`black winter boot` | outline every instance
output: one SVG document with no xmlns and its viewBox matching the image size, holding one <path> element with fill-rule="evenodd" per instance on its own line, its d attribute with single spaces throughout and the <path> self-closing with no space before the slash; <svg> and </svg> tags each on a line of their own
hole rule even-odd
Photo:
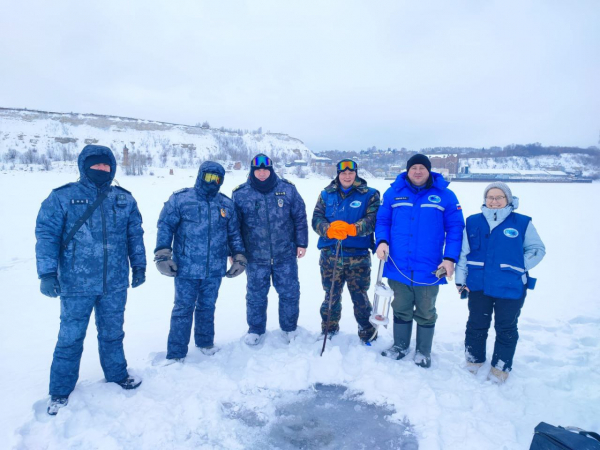
<svg viewBox="0 0 600 450">
<path fill-rule="evenodd" d="M 431 351 L 434 332 L 434 326 L 425 326 L 417 325 L 417 337 L 415 358 L 414 360 L 417 365 L 424 368 L 429 368 L 431 365 Z"/>
<path fill-rule="evenodd" d="M 60 409 L 68 405 L 68 396 L 51 396 L 48 406 L 47 411 L 48 414 L 53 416 L 57 414 Z"/>
<path fill-rule="evenodd" d="M 393 326 L 394 345 L 390 348 L 382 352 L 382 356 L 397 360 L 404 358 L 409 352 L 413 324 L 412 320 L 406 323 L 397 323 L 395 319 Z"/>
<path fill-rule="evenodd" d="M 359 329 L 358 334 L 359 337 L 363 343 L 367 344 L 377 339 L 378 330 L 374 327 L 370 327 L 370 328 L 362 330 Z"/>
<path fill-rule="evenodd" d="M 131 390 L 135 389 L 140 386 L 142 382 L 141 378 L 134 376 L 128 375 L 126 378 L 116 383 L 124 389 L 127 390 Z"/>
</svg>

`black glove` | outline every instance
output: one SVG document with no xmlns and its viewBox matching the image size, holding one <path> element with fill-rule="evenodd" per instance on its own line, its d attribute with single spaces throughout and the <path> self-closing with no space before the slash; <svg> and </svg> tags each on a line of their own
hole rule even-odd
<svg viewBox="0 0 600 450">
<path fill-rule="evenodd" d="M 40 290 L 42 294 L 49 297 L 54 298 L 58 297 L 61 293 L 60 285 L 58 280 L 56 274 L 48 274 L 41 278 Z"/>
<path fill-rule="evenodd" d="M 226 273 L 226 277 L 233 278 L 243 273 L 245 270 L 247 264 L 247 260 L 245 256 L 241 254 L 238 254 L 233 257 L 233 262 L 230 268 Z"/>
<path fill-rule="evenodd" d="M 172 250 L 168 249 L 162 249 L 155 252 L 155 259 L 154 259 L 157 268 L 161 274 L 171 277 L 175 276 L 178 269 L 176 263 L 172 259 Z"/>
<path fill-rule="evenodd" d="M 144 268 L 138 267 L 134 267 L 132 273 L 132 281 L 131 285 L 133 289 L 141 285 L 146 281 L 145 270 Z"/>
</svg>

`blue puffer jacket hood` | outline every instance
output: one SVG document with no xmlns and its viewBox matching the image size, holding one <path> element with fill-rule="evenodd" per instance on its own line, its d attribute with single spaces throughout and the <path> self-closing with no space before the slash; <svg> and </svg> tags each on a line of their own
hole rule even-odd
<svg viewBox="0 0 600 450">
<path fill-rule="evenodd" d="M 412 188 L 412 186 L 407 178 L 407 172 L 402 172 L 404 173 L 399 174 L 396 179 L 390 186 L 399 191 L 405 187 Z M 430 172 L 430 176 L 433 180 L 432 187 L 436 187 L 440 189 L 445 189 L 449 186 L 449 182 L 444 179 L 442 175 L 436 172 Z"/>
<path fill-rule="evenodd" d="M 105 187 L 110 185 L 114 179 L 117 167 L 117 162 L 111 149 L 107 147 L 98 145 L 87 145 L 82 150 L 78 158 L 78 167 L 80 175 L 80 179 L 81 183 L 88 187 L 96 189 L 96 185 L 88 178 L 85 172 L 84 163 L 89 156 L 100 155 L 107 155 L 110 161 L 111 173 L 110 180 L 105 183 L 102 187 Z"/>
<path fill-rule="evenodd" d="M 202 177 L 205 172 L 209 172 L 216 173 L 222 176 L 224 181 L 225 172 L 225 168 L 220 164 L 212 161 L 206 161 L 201 164 L 199 169 L 198 174 L 195 185 L 195 189 L 202 190 Z"/>
</svg>

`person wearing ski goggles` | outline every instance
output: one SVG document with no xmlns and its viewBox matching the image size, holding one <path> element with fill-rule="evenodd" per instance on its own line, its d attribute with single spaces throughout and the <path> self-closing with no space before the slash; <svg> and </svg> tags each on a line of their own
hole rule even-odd
<svg viewBox="0 0 600 450">
<path fill-rule="evenodd" d="M 298 259 L 304 256 L 308 242 L 308 227 L 304 202 L 294 185 L 290 182 L 277 176 L 274 170 L 272 159 L 262 153 L 251 159 L 248 181 L 234 189 L 232 196 L 241 224 L 242 235 L 248 256 L 247 277 L 247 320 L 249 328 L 244 340 L 247 345 L 258 345 L 262 340 L 266 330 L 267 314 L 267 296 L 272 282 L 279 296 L 279 323 L 286 339 L 291 340 L 295 335 L 299 312 L 299 298 Z"/>
<path fill-rule="evenodd" d="M 214 183 L 219 186 L 222 185 L 223 181 L 223 177 L 219 174 L 211 172 L 205 172 L 202 178 L 204 182 L 209 183 Z"/>
<path fill-rule="evenodd" d="M 191 329 L 194 321 L 194 342 L 203 354 L 212 355 L 219 349 L 214 346 L 214 312 L 219 289 L 224 276 L 232 278 L 244 272 L 246 264 L 245 250 L 236 213 L 232 200 L 218 192 L 226 176 L 224 168 L 216 162 L 206 161 L 200 167 L 194 188 L 185 188 L 175 192 L 165 204 L 159 217 L 155 260 L 158 271 L 165 276 L 174 277 L 175 299 L 171 319 L 166 358 L 161 364 L 168 364 L 183 360 L 187 355 Z M 227 271 L 227 262 L 229 250 L 233 255 L 231 266 Z"/>
<path fill-rule="evenodd" d="M 268 156 L 264 155 L 258 155 L 252 159 L 251 163 L 251 167 L 256 168 L 265 168 L 265 169 L 269 168 L 273 166 L 272 161 Z"/>
<path fill-rule="evenodd" d="M 323 334 L 334 335 L 339 331 L 339 322 L 341 318 L 341 295 L 346 280 L 354 307 L 354 313 L 358 326 L 358 335 L 363 342 L 368 343 L 376 339 L 376 329 L 369 321 L 372 307 L 367 294 L 370 284 L 371 258 L 369 252 L 374 250 L 374 236 L 375 222 L 380 202 L 379 192 L 375 189 L 368 187 L 367 182 L 358 176 L 358 164 L 353 159 L 344 159 L 336 164 L 337 176 L 320 194 L 313 213 L 312 226 L 319 236 L 318 247 L 321 251 L 320 263 L 323 287 L 325 291 L 325 298 L 321 306 L 322 329 Z M 334 267 L 337 267 L 334 278 Z M 337 264 L 340 259 L 342 264 Z"/>
</svg>

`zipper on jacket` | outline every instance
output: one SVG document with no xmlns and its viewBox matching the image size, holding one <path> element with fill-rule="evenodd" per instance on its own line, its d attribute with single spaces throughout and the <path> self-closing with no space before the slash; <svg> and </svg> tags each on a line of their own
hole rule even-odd
<svg viewBox="0 0 600 450">
<path fill-rule="evenodd" d="M 210 254 L 210 250 L 211 228 L 211 205 L 209 201 L 207 199 L 208 211 L 207 213 L 208 217 L 208 223 L 207 244 L 207 255 L 206 274 L 207 279 L 209 276 L 209 270 Z"/>
<path fill-rule="evenodd" d="M 73 270 L 75 266 L 75 262 L 76 246 L 76 240 L 73 239 L 73 251 L 72 264 L 72 268 Z"/>
<path fill-rule="evenodd" d="M 113 210 L 113 223 L 116 230 L 117 224 L 117 214 L 115 205 L 113 204 L 112 208 Z"/>
<path fill-rule="evenodd" d="M 269 216 L 269 211 L 268 207 L 266 194 L 262 194 L 265 205 L 265 210 L 268 228 L 268 232 L 271 260 L 271 265 L 275 264 L 274 263 L 273 252 L 271 234 L 271 230 Z"/>
<path fill-rule="evenodd" d="M 185 256 L 186 254 L 186 235 L 183 236 L 182 251 L 182 255 Z"/>
<path fill-rule="evenodd" d="M 103 272 L 103 293 L 106 294 L 107 292 L 107 267 L 108 259 L 107 242 L 106 227 L 106 223 L 105 212 L 102 203 L 98 206 L 100 207 L 102 222 L 103 246 L 104 259 Z M 98 195 L 100 195 L 100 191 L 98 189 Z"/>
</svg>

